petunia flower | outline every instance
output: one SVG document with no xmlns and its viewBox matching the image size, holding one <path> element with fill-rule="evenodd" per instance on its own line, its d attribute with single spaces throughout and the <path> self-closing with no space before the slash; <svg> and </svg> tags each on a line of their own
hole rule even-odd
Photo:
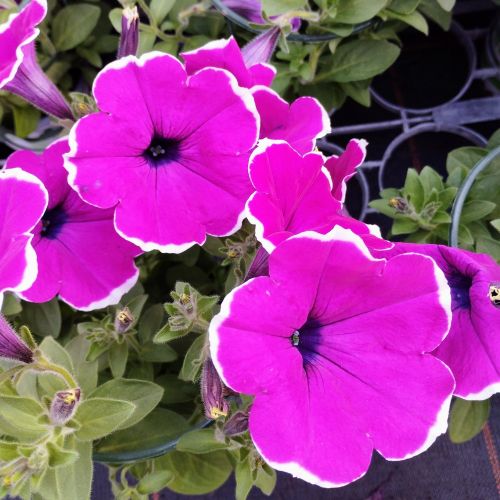
<svg viewBox="0 0 500 500">
<path fill-rule="evenodd" d="M 57 295 L 75 309 L 86 310 L 98 309 L 117 302 L 136 283 L 138 271 L 134 264 L 134 257 L 139 254 L 139 249 L 123 239 L 116 233 L 113 223 L 113 209 L 102 210 L 83 202 L 67 183 L 67 173 L 63 166 L 63 154 L 69 151 L 68 140 L 62 139 L 49 146 L 41 156 L 29 151 L 18 151 L 9 156 L 6 162 L 6 168 L 18 167 L 38 177 L 44 184 L 49 194 L 48 207 L 34 231 L 33 246 L 38 258 L 38 276 L 30 288 L 20 293 L 21 297 L 31 302 L 46 302 Z M 23 196 L 29 197 L 27 190 Z"/>
<path fill-rule="evenodd" d="M 473 253 L 465 250 L 439 245 L 396 243 L 393 249 L 375 253 L 376 256 L 389 257 L 409 252 L 419 253 L 432 257 L 444 273 L 451 289 L 452 321 L 449 335 L 437 349 L 434 354 L 451 368 L 456 380 L 455 394 L 463 399 L 474 400 L 483 400 L 500 391 L 500 306 L 494 302 L 494 289 L 500 289 L 500 267 L 489 255 Z"/>
<path fill-rule="evenodd" d="M 311 152 L 315 146 L 316 140 L 331 132 L 331 123 L 328 114 L 324 108 L 315 98 L 306 96 L 298 98 L 290 104 L 269 88 L 262 86 L 256 86 L 251 89 L 261 121 L 260 139 L 282 140 L 288 142 L 294 149 L 303 154 Z"/>
<path fill-rule="evenodd" d="M 332 182 L 329 172 L 324 166 L 324 157 L 319 153 L 308 153 L 302 156 L 284 141 L 261 140 L 259 146 L 252 155 L 249 166 L 250 177 L 255 190 L 247 202 L 247 219 L 256 226 L 256 236 L 268 253 L 272 252 L 277 245 L 291 236 L 310 229 L 326 235 L 335 225 L 346 227 L 361 235 L 375 248 L 386 248 L 393 245 L 378 237 L 380 233 L 374 232 L 374 228 L 352 218 L 341 215 L 342 203 L 332 195 Z"/>
<path fill-rule="evenodd" d="M 245 62 L 243 53 L 233 36 L 228 39 L 214 40 L 195 50 L 181 53 L 181 55 L 185 63 L 187 73 L 191 75 L 204 68 L 213 67 L 224 69 L 233 74 L 241 87 L 250 88 L 256 85 L 270 86 L 276 74 L 276 69 L 265 60 L 258 62 L 252 61 L 249 65 Z"/>
<path fill-rule="evenodd" d="M 32 175 L 17 168 L 9 170 L 0 170 L 0 198 L 1 202 L 0 219 L 0 306 L 3 292 L 8 290 L 17 292 L 25 290 L 31 286 L 36 278 L 38 270 L 36 254 L 32 246 L 33 230 L 40 220 L 47 207 L 48 199 L 47 191 L 40 181 Z"/>
<path fill-rule="evenodd" d="M 331 132 L 331 124 L 328 114 L 322 105 L 314 97 L 300 97 L 290 105 L 275 92 L 269 88 L 275 71 L 273 67 L 265 63 L 265 59 L 259 62 L 257 56 L 266 57 L 252 42 L 241 50 L 234 38 L 230 36 L 229 40 L 219 40 L 210 42 L 196 50 L 181 54 L 186 62 L 186 69 L 190 75 L 203 68 L 210 67 L 218 67 L 230 71 L 236 78 L 240 86 L 251 89 L 260 118 L 261 126 L 259 139 L 265 138 L 287 140 L 298 152 L 305 153 L 310 152 L 313 148 L 317 139 Z M 250 59 L 245 61 L 245 53 Z M 245 52 L 248 47 L 252 48 L 249 52 Z"/>
<path fill-rule="evenodd" d="M 23 363 L 31 363 L 33 359 L 33 352 L 19 337 L 0 312 L 0 358 L 5 358 L 19 361 Z"/>
<path fill-rule="evenodd" d="M 431 354 L 447 334 L 451 320 L 449 289 L 442 273 L 431 258 L 410 254 L 387 260 L 373 258 L 360 238 L 350 231 L 337 226 L 327 235 L 305 232 L 282 243 L 270 256 L 270 276 L 254 278 L 233 290 L 223 301 L 221 311 L 211 322 L 209 332 L 212 360 L 224 383 L 237 392 L 254 396 L 249 419 L 250 434 L 263 459 L 272 467 L 324 487 L 342 486 L 362 476 L 368 470 L 373 449 L 389 460 L 402 460 L 423 452 L 446 430 L 449 406 L 454 387 L 454 380 L 447 366 Z"/>
<path fill-rule="evenodd" d="M 79 388 L 70 389 L 56 392 L 52 400 L 49 411 L 49 417 L 52 424 L 58 426 L 63 426 L 73 417 L 76 412 L 81 396 L 81 389 Z"/>
<path fill-rule="evenodd" d="M 72 129 L 70 135 L 71 151 L 65 156 L 71 184 L 85 201 L 101 208 L 115 207 L 115 227 L 122 236 L 147 251 L 155 249 L 165 252 L 180 253 L 194 244 L 203 244 L 207 234 L 218 236 L 229 235 L 239 228 L 244 216 L 244 205 L 251 191 L 247 169 L 249 153 L 255 145 L 259 131 L 259 118 L 250 92 L 237 86 L 235 78 L 228 71 L 212 68 L 204 69 L 189 77 L 181 63 L 170 55 L 153 52 L 139 58 L 128 56 L 108 65 L 99 74 L 94 83 L 94 95 L 100 111 L 82 118 Z"/>
<path fill-rule="evenodd" d="M 333 188 L 332 191 L 333 196 L 342 203 L 344 203 L 347 189 L 347 181 L 356 174 L 356 169 L 364 162 L 366 155 L 366 149 L 367 143 L 365 140 L 351 139 L 344 152 L 340 156 L 333 155 L 326 161 L 325 166 L 331 175 Z"/>
<path fill-rule="evenodd" d="M 36 26 L 42 22 L 47 12 L 47 0 L 31 0 L 20 12 L 10 15 L 6 22 L 0 25 L 0 89 L 6 90 L 20 96 L 38 108 L 56 117 L 69 119 L 73 117 L 70 107 L 56 86 L 45 74 L 37 61 L 35 46 L 35 40 L 40 32 Z"/>
</svg>

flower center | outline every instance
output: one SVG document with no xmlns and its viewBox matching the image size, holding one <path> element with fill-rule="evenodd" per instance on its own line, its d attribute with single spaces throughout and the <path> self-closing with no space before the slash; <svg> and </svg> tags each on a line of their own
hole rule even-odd
<svg viewBox="0 0 500 500">
<path fill-rule="evenodd" d="M 60 205 L 46 211 L 41 220 L 42 225 L 41 236 L 45 238 L 51 239 L 55 239 L 60 232 L 63 226 L 67 220 L 67 215 Z"/>
<path fill-rule="evenodd" d="M 298 347 L 300 343 L 300 332 L 297 330 L 292 334 L 291 338 L 291 342 L 294 347 Z"/>
<path fill-rule="evenodd" d="M 172 139 L 155 136 L 148 147 L 143 154 L 151 166 L 157 167 L 164 166 L 169 163 L 177 161 L 180 155 L 180 141 L 176 139 Z"/>
<path fill-rule="evenodd" d="M 448 283 L 451 289 L 452 310 L 458 309 L 456 308 L 465 309 L 470 308 L 470 300 L 469 291 L 472 284 L 472 278 L 459 274 L 454 275 L 448 279 Z"/>
</svg>

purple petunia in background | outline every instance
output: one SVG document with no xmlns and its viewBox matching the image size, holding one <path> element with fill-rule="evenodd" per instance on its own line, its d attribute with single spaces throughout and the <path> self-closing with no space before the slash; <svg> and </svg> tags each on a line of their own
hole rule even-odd
<svg viewBox="0 0 500 500">
<path fill-rule="evenodd" d="M 84 200 L 102 208 L 115 207 L 115 227 L 122 236 L 147 251 L 156 249 L 165 252 L 180 253 L 195 244 L 203 244 L 207 234 L 218 236 L 229 235 L 239 228 L 243 220 L 245 202 L 251 192 L 247 169 L 249 154 L 257 142 L 259 131 L 259 117 L 249 91 L 238 86 L 234 76 L 225 70 L 210 68 L 204 69 L 188 77 L 182 64 L 172 56 L 153 52 L 139 58 L 130 56 L 110 64 L 99 73 L 94 85 L 94 93 L 100 112 L 84 117 L 71 130 L 70 139 L 71 151 L 65 156 L 70 182 Z"/>
<path fill-rule="evenodd" d="M 63 156 L 69 149 L 67 139 L 62 139 L 49 146 L 41 156 L 29 151 L 18 151 L 9 156 L 6 163 L 7 171 L 13 167 L 19 167 L 40 179 L 49 193 L 49 201 L 47 209 L 34 230 L 33 246 L 38 258 L 38 275 L 32 286 L 20 294 L 24 299 L 34 302 L 45 302 L 57 296 L 75 308 L 82 310 L 91 310 L 117 303 L 120 299 L 137 281 L 138 271 L 134 263 L 134 257 L 141 253 L 138 248 L 120 237 L 113 227 L 113 209 L 103 210 L 83 202 L 67 183 L 67 173 L 63 166 Z M 26 190 L 21 196 L 26 197 L 30 195 Z"/>
<path fill-rule="evenodd" d="M 36 177 L 17 168 L 8 170 L 0 170 L 0 198 L 2 205 L 0 212 L 0 306 L 2 301 L 2 292 L 9 290 L 18 292 L 29 288 L 36 278 L 38 270 L 36 254 L 32 245 L 33 234 L 32 230 L 39 222 L 46 209 L 48 201 L 47 191 L 41 182 Z"/>
<path fill-rule="evenodd" d="M 255 278 L 236 288 L 224 299 L 220 312 L 211 323 L 209 331 L 212 359 L 225 384 L 233 390 L 255 396 L 249 419 L 250 434 L 258 450 L 270 465 L 313 483 L 326 487 L 342 486 L 366 473 L 374 449 L 389 460 L 402 460 L 423 452 L 446 430 L 449 406 L 455 383 L 449 367 L 431 354 L 447 335 L 451 321 L 449 288 L 442 272 L 430 257 L 408 254 L 389 259 L 374 259 L 361 239 L 349 230 L 336 227 L 326 235 L 308 232 L 295 236 L 278 246 L 270 256 L 269 277 Z"/>
<path fill-rule="evenodd" d="M 18 95 L 22 97 L 35 106 L 50 114 L 59 118 L 72 118 L 73 114 L 69 106 L 56 86 L 47 76 L 37 62 L 35 47 L 35 40 L 39 34 L 38 24 L 40 24 L 47 14 L 47 0 L 32 0 L 18 13 L 11 14 L 6 22 L 0 25 L 0 88 Z"/>
<path fill-rule="evenodd" d="M 494 301 L 493 292 L 500 287 L 500 266 L 488 255 L 473 253 L 465 250 L 439 245 L 396 243 L 393 249 L 375 253 L 377 257 L 392 256 L 412 252 L 424 254 L 433 258 L 445 275 L 451 290 L 452 323 L 449 335 L 437 349 L 434 354 L 441 359 L 451 368 L 456 380 L 455 394 L 462 398 L 472 400 L 483 400 L 500 391 L 500 308 Z"/>
</svg>

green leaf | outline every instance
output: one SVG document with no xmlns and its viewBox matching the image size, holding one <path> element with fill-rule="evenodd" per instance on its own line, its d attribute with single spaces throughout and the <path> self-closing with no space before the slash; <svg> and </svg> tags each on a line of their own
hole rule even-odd
<svg viewBox="0 0 500 500">
<path fill-rule="evenodd" d="M 91 391 L 97 386 L 98 374 L 98 362 L 94 361 L 90 362 L 86 360 L 87 353 L 89 349 L 90 343 L 83 335 L 77 335 L 64 347 L 71 357 L 74 368 L 73 374 L 77 380 L 84 395 L 88 394 Z"/>
<path fill-rule="evenodd" d="M 81 427 L 74 435 L 81 441 L 92 441 L 103 437 L 113 432 L 126 422 L 132 415 L 136 409 L 135 405 L 127 401 L 101 398 L 92 398 L 84 401 L 80 404 L 74 417 L 76 421 L 80 423 Z"/>
<path fill-rule="evenodd" d="M 214 429 L 201 429 L 189 432 L 183 435 L 178 442 L 176 448 L 179 451 L 197 454 L 203 454 L 227 448 L 227 444 L 216 439 Z"/>
<path fill-rule="evenodd" d="M 72 435 L 67 438 L 67 447 L 78 454 L 78 459 L 68 465 L 49 469 L 43 478 L 39 487 L 38 492 L 44 499 L 57 500 L 89 500 L 91 489 L 93 468 L 92 461 L 92 444 L 85 442 L 77 442 Z"/>
<path fill-rule="evenodd" d="M 121 29 L 122 9 L 120 8 L 114 8 L 108 13 L 108 17 L 114 29 L 119 33 L 121 33 Z"/>
<path fill-rule="evenodd" d="M 496 204 L 492 202 L 479 200 L 471 200 L 464 204 L 460 219 L 461 222 L 464 223 L 475 221 L 482 219 L 492 212 L 496 208 Z"/>
<path fill-rule="evenodd" d="M 4 462 L 9 462 L 13 460 L 19 456 L 18 449 L 17 451 L 18 446 L 18 442 L 0 441 L 0 461 Z"/>
<path fill-rule="evenodd" d="M 273 492 L 276 485 L 277 477 L 276 471 L 272 468 L 265 464 L 259 468 L 257 473 L 257 477 L 255 481 L 255 486 L 259 488 L 265 495 L 270 496 Z"/>
<path fill-rule="evenodd" d="M 346 94 L 348 96 L 360 104 L 364 106 L 369 107 L 371 103 L 370 84 L 372 80 L 366 80 L 364 81 L 353 82 L 349 82 L 341 83 L 340 85 Z"/>
<path fill-rule="evenodd" d="M 167 343 L 171 341 L 185 336 L 189 333 L 189 329 L 183 330 L 171 331 L 169 323 L 166 323 L 155 335 L 153 340 L 155 344 Z"/>
<path fill-rule="evenodd" d="M 137 491 L 144 495 L 152 494 L 161 490 L 165 488 L 171 480 L 173 476 L 171 471 L 163 470 L 165 471 L 157 471 L 149 473 L 142 477 L 137 485 Z"/>
<path fill-rule="evenodd" d="M 151 341 L 142 346 L 140 354 L 140 358 L 144 361 L 156 363 L 166 363 L 174 361 L 178 358 L 177 352 L 167 344 L 160 345 L 156 344 Z"/>
<path fill-rule="evenodd" d="M 36 129 L 40 120 L 41 115 L 39 110 L 30 106 L 12 106 L 13 115 L 14 123 L 14 127 L 16 135 L 22 138 L 26 137 Z"/>
<path fill-rule="evenodd" d="M 417 11 L 407 14 L 402 14 L 388 10 L 389 11 L 385 11 L 389 18 L 397 19 L 425 34 L 428 35 L 429 29 L 428 23 L 425 18 L 421 13 Z"/>
<path fill-rule="evenodd" d="M 457 191 L 457 187 L 450 187 L 443 189 L 439 194 L 439 201 L 441 202 L 443 210 L 444 209 L 449 208 L 452 204 L 456 196 Z"/>
<path fill-rule="evenodd" d="M 485 253 L 489 254 L 492 258 L 498 262 L 500 262 L 500 242 L 489 238 L 478 238 L 476 246 L 476 251 L 480 253 Z"/>
<path fill-rule="evenodd" d="M 117 432 L 99 442 L 97 449 L 98 453 L 111 453 L 124 452 L 155 447 L 166 443 L 177 438 L 183 433 L 190 429 L 189 425 L 183 417 L 172 411 L 161 408 L 157 408 L 134 426 Z"/>
<path fill-rule="evenodd" d="M 451 13 L 441 8 L 439 4 L 434 0 L 422 0 L 422 1 L 418 8 L 424 15 L 432 20 L 440 26 L 443 30 L 448 30 L 450 26 L 452 18 Z"/>
<path fill-rule="evenodd" d="M 438 3 L 443 10 L 448 11 L 448 12 L 452 10 L 456 2 L 456 0 L 437 0 Z"/>
<path fill-rule="evenodd" d="M 400 51 L 399 47 L 391 43 L 384 40 L 372 40 L 358 39 L 351 41 L 345 42 L 340 45 L 336 51 L 330 69 L 324 74 L 317 76 L 323 80 L 329 80 L 339 82 L 349 82 L 362 80 L 366 80 L 383 72 L 393 64 L 399 55 Z"/>
<path fill-rule="evenodd" d="M 389 217 L 394 218 L 396 214 L 395 209 L 390 206 L 387 199 L 379 199 L 369 202 L 369 206 L 375 210 Z"/>
<path fill-rule="evenodd" d="M 71 374 L 74 370 L 73 364 L 69 354 L 58 342 L 51 337 L 46 337 L 42 342 L 39 347 L 45 357 L 49 359 L 53 363 L 62 367 L 69 371 Z"/>
<path fill-rule="evenodd" d="M 179 378 L 184 381 L 195 382 L 198 378 L 204 359 L 204 352 L 203 352 L 206 340 L 205 335 L 201 335 L 195 339 L 186 353 L 181 370 L 179 374 Z"/>
<path fill-rule="evenodd" d="M 164 389 L 162 400 L 162 403 L 166 405 L 182 403 L 187 402 L 191 402 L 200 391 L 199 385 L 179 380 L 175 374 L 164 374 L 156 379 L 156 382 L 161 385 Z"/>
<path fill-rule="evenodd" d="M 500 219 L 497 219 L 490 221 L 490 223 L 499 233 L 500 231 Z"/>
<path fill-rule="evenodd" d="M 449 213 L 442 211 L 437 211 L 433 217 L 432 216 L 431 222 L 434 224 L 438 224 L 451 223 L 451 216 Z"/>
<path fill-rule="evenodd" d="M 469 401 L 457 398 L 454 403 L 451 410 L 449 420 L 449 436 L 452 442 L 457 443 L 462 443 L 471 439 L 479 433 L 488 419 L 490 411 L 490 400 L 478 401 Z"/>
<path fill-rule="evenodd" d="M 420 2 L 420 0 L 392 0 L 389 6 L 390 10 L 403 14 L 408 14 L 412 13 L 416 9 Z"/>
<path fill-rule="evenodd" d="M 59 336 L 62 323 L 61 313 L 58 301 L 55 297 L 53 300 L 43 303 L 37 303 L 23 302 L 23 311 L 21 317 L 21 321 L 29 326 L 30 329 L 35 335 L 43 337 L 50 336 L 56 338 Z"/>
<path fill-rule="evenodd" d="M 28 439 L 38 437 L 47 431 L 46 426 L 39 422 L 39 418 L 44 414 L 44 409 L 37 401 L 25 397 L 1 395 L 0 398 L 0 406 L 1 410 L 0 417 L 1 421 L 0 426 L 0 433 L 4 433 L 16 437 L 22 441 Z"/>
<path fill-rule="evenodd" d="M 372 18 L 381 10 L 386 6 L 387 0 L 338 0 L 337 5 L 336 14 L 334 18 L 336 22 L 348 24 L 354 24 L 366 21 Z"/>
<path fill-rule="evenodd" d="M 236 500 L 246 500 L 246 499 L 252 488 L 254 483 L 252 475 L 252 470 L 250 464 L 248 460 L 246 460 L 237 463 L 235 469 L 236 491 Z"/>
<path fill-rule="evenodd" d="M 54 18 L 52 22 L 52 39 L 55 46 L 59 51 L 63 51 L 70 50 L 86 40 L 96 26 L 99 19 L 101 10 L 98 6 L 87 4 L 76 4 L 67 6 L 61 9 Z"/>
<path fill-rule="evenodd" d="M 468 170 L 472 168 L 479 161 L 483 158 L 485 154 L 485 150 L 483 148 L 475 147 L 463 147 L 454 150 L 449 153 L 447 157 L 446 167 L 449 174 L 451 174 L 453 170 L 459 168 L 464 167 Z"/>
<path fill-rule="evenodd" d="M 20 301 L 15 295 L 7 292 L 4 296 L 3 305 L 2 303 L 1 311 L 4 316 L 16 316 L 22 312 L 22 306 Z"/>
<path fill-rule="evenodd" d="M 424 189 L 425 194 L 428 196 L 432 191 L 434 189 L 440 192 L 444 189 L 443 181 L 441 176 L 432 168 L 426 165 L 421 171 L 419 175 L 419 179 Z"/>
<path fill-rule="evenodd" d="M 459 245 L 464 248 L 469 249 L 471 248 L 474 243 L 474 239 L 468 227 L 463 224 L 459 224 Z"/>
<path fill-rule="evenodd" d="M 410 168 L 407 172 L 406 178 L 403 190 L 405 196 L 413 205 L 418 213 L 422 209 L 424 201 L 425 196 L 424 192 L 424 188 L 421 182 L 418 174 L 414 168 Z"/>
<path fill-rule="evenodd" d="M 163 393 L 163 388 L 156 384 L 148 381 L 127 379 L 115 379 L 107 382 L 96 389 L 91 393 L 89 397 L 108 398 L 123 400 L 132 403 L 136 408 L 129 418 L 120 425 L 117 429 L 122 429 L 134 425 L 141 420 L 155 408 L 161 400 Z"/>
<path fill-rule="evenodd" d="M 157 24 L 159 24 L 163 21 L 170 11 L 175 4 L 175 0 L 151 0 L 150 7 L 153 17 Z"/>
<path fill-rule="evenodd" d="M 160 470 L 167 470 L 173 472 L 173 479 L 168 483 L 168 488 L 177 493 L 188 495 L 202 495 L 213 491 L 220 487 L 228 478 L 232 471 L 232 466 L 227 453 L 223 451 L 219 451 L 207 454 L 197 455 L 177 451 L 173 451 L 160 458 L 155 460 L 155 467 Z"/>
<path fill-rule="evenodd" d="M 391 229 L 392 235 L 408 234 L 417 231 L 419 227 L 418 223 L 414 221 L 407 218 L 401 218 L 395 220 Z"/>
<path fill-rule="evenodd" d="M 273 16 L 282 14 L 290 11 L 304 8 L 306 1 L 304 0 L 262 0 L 262 8 L 265 13 L 269 16 Z"/>
<path fill-rule="evenodd" d="M 164 308 L 162 304 L 155 304 L 155 305 L 147 309 L 140 319 L 138 329 L 138 333 L 139 337 L 143 343 L 147 343 L 160 328 L 163 322 L 165 314 Z"/>
<path fill-rule="evenodd" d="M 78 452 L 71 450 L 64 449 L 52 442 L 47 442 L 47 449 L 49 453 L 49 466 L 52 468 L 70 465 L 77 460 L 79 456 Z"/>
<path fill-rule="evenodd" d="M 127 363 L 129 350 L 128 344 L 125 340 L 121 342 L 114 342 L 108 351 L 108 355 L 109 365 L 114 378 L 121 378 L 124 374 Z"/>
</svg>

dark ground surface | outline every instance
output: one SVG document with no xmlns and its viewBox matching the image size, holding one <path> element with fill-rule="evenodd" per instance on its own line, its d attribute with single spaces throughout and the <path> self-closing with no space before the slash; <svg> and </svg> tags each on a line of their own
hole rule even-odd
<svg viewBox="0 0 500 500">
<path fill-rule="evenodd" d="M 500 498 L 500 396 L 495 396 L 490 421 L 482 432 L 468 443 L 453 445 L 446 436 L 441 436 L 427 452 L 410 460 L 399 462 L 387 462 L 375 453 L 371 466 L 365 477 L 349 486 L 333 490 L 322 489 L 279 472 L 277 486 L 271 498 L 292 500 L 296 499 L 381 500 L 489 500 Z M 383 96 L 399 105 L 417 108 L 427 108 L 450 100 L 467 80 L 467 55 L 461 42 L 455 37 L 433 29 L 429 39 L 414 33 L 405 34 L 406 50 L 398 62 L 386 75 L 375 82 L 375 87 Z M 407 167 L 413 166 L 418 170 L 428 164 L 445 174 L 446 154 L 454 148 L 471 144 L 470 140 L 442 130 L 420 134 L 405 142 L 397 148 L 386 166 L 383 180 L 386 186 L 397 187 L 402 185 Z M 456 18 L 462 26 L 472 32 L 480 66 L 485 66 L 485 32 L 497 13 L 490 2 L 478 0 L 464 0 L 458 4 L 462 11 Z M 351 102 L 333 115 L 333 128 L 359 123 L 368 123 L 396 119 L 400 116 L 375 104 L 369 110 Z M 389 144 L 402 131 L 402 127 L 380 131 L 345 135 L 333 134 L 328 141 L 343 147 L 351 136 L 363 137 L 369 140 L 368 161 L 380 160 Z M 107 500 L 112 498 L 106 482 L 104 469 L 97 466 L 93 500 Z M 362 208 L 360 186 L 354 178 L 350 183 L 349 208 L 353 215 L 359 215 Z M 462 99 L 471 99 L 492 96 L 491 88 L 481 80 L 475 80 Z M 234 499 L 234 479 L 230 478 L 225 485 L 212 494 L 191 498 L 212 499 Z M 469 127 L 487 137 L 500 126 L 498 115 L 495 120 L 479 121 Z M 377 171 L 365 171 L 371 198 L 378 197 Z M 386 230 L 389 226 L 388 221 L 371 213 L 365 220 L 378 223 Z M 168 500 L 181 500 L 189 497 L 165 491 L 159 497 Z M 254 489 L 249 499 L 269 498 Z"/>
</svg>

